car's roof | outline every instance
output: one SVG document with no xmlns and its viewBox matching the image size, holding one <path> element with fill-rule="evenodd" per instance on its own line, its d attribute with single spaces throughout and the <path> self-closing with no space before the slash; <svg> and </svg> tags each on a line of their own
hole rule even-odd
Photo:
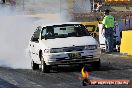
<svg viewBox="0 0 132 88">
<path fill-rule="evenodd" d="M 60 22 L 58 23 L 52 23 L 41 25 L 39 26 L 43 27 L 56 25 L 69 24 L 82 24 L 79 22 Z"/>
</svg>

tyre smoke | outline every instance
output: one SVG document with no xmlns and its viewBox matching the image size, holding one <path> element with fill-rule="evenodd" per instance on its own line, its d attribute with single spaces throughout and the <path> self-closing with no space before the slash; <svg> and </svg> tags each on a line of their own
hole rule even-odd
<svg viewBox="0 0 132 88">
<path fill-rule="evenodd" d="M 19 14 L 14 11 L 15 12 L 10 12 L 12 11 L 10 7 L 1 7 L 0 12 L 0 20 L 1 18 L 0 25 L 0 65 L 3 66 L 15 68 L 29 68 L 30 66 L 30 60 L 29 58 L 25 58 L 25 52 L 24 52 L 26 47 L 27 47 L 29 36 L 31 35 L 32 31 L 32 25 L 33 19 L 32 19 L 28 17 L 26 17 L 22 15 L 17 15 Z"/>
<path fill-rule="evenodd" d="M 0 66 L 15 68 L 20 68 L 27 69 L 31 68 L 31 60 L 26 54 L 29 40 L 30 40 L 31 35 L 32 35 L 34 30 L 36 29 L 37 25 L 41 23 L 42 24 L 54 22 L 67 21 L 70 19 L 66 20 L 65 20 L 63 15 L 63 20 L 60 16 L 60 13 L 55 13 L 53 14 L 49 13 L 41 15 L 42 14 L 34 15 L 25 15 L 25 13 L 19 12 L 19 13 L 13 8 L 9 6 L 0 6 Z M 67 14 L 67 12 L 64 13 Z"/>
</svg>

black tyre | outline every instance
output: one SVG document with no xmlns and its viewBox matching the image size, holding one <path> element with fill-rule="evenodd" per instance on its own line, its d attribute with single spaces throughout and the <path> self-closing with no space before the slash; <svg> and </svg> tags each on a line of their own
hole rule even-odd
<svg viewBox="0 0 132 88">
<path fill-rule="evenodd" d="M 41 71 L 45 73 L 51 72 L 50 71 L 50 66 L 46 65 L 46 64 L 43 58 L 41 58 Z"/>
<path fill-rule="evenodd" d="M 38 70 L 39 68 L 39 64 L 34 63 L 33 59 L 31 62 L 31 66 L 33 70 Z"/>
<path fill-rule="evenodd" d="M 101 66 L 100 60 L 98 61 L 92 62 L 92 66 L 95 70 L 99 70 Z"/>
</svg>

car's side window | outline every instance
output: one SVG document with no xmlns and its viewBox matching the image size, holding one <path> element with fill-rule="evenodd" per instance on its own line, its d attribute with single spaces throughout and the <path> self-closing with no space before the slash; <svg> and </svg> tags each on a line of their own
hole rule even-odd
<svg viewBox="0 0 132 88">
<path fill-rule="evenodd" d="M 46 28 L 43 28 L 42 35 L 44 37 L 46 33 Z"/>
<path fill-rule="evenodd" d="M 31 41 L 36 42 L 38 42 L 39 36 L 40 36 L 41 28 L 39 27 L 38 26 L 34 33 L 31 39 Z"/>
</svg>

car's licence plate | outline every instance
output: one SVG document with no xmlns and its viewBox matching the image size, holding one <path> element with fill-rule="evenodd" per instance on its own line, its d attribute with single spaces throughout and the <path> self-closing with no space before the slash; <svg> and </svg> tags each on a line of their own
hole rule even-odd
<svg viewBox="0 0 132 88">
<path fill-rule="evenodd" d="M 80 58 L 81 58 L 81 54 L 79 53 L 70 53 L 68 54 L 69 58 L 73 59 Z"/>
</svg>

